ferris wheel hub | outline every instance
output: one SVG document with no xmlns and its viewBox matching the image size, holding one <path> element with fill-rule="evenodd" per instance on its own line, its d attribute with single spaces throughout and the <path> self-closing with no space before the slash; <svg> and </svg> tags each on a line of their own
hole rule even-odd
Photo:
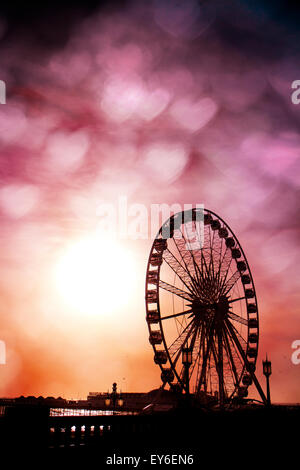
<svg viewBox="0 0 300 470">
<path fill-rule="evenodd" d="M 189 316 L 195 316 L 196 319 L 206 319 L 215 317 L 217 322 L 218 323 L 223 322 L 228 313 L 229 309 L 229 302 L 227 296 L 221 296 L 218 302 L 210 303 L 211 304 L 205 303 L 200 299 L 194 299 L 188 306 L 192 308 L 192 314 Z"/>
<path fill-rule="evenodd" d="M 229 306 L 228 298 L 225 296 L 221 296 L 218 303 L 216 305 L 216 321 L 217 325 L 222 326 L 223 323 L 228 314 Z"/>
<path fill-rule="evenodd" d="M 208 305 L 203 303 L 200 299 L 195 299 L 190 305 L 191 308 L 195 317 L 199 317 L 199 318 L 207 316 L 208 312 L 208 311 L 211 306 Z"/>
</svg>

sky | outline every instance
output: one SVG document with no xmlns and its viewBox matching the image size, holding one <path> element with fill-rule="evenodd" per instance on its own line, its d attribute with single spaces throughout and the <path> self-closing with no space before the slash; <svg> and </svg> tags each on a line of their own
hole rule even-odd
<svg viewBox="0 0 300 470">
<path fill-rule="evenodd" d="M 105 236 L 101 224 L 101 208 L 108 203 L 117 209 L 122 197 L 130 207 L 139 203 L 149 212 L 152 204 L 201 204 L 219 214 L 237 235 L 250 264 L 258 296 L 260 323 L 260 339 L 257 375 L 262 381 L 261 362 L 267 352 L 273 364 L 271 387 L 273 400 L 277 402 L 300 402 L 300 367 L 291 362 L 292 342 L 300 339 L 299 249 L 300 137 L 300 106 L 292 103 L 292 81 L 299 79 L 299 10 L 290 2 L 215 1 L 209 2 L 139 1 L 74 3 L 73 7 L 47 2 L 37 10 L 30 3 L 11 2 L 0 10 L 0 78 L 7 86 L 6 104 L 0 106 L 0 340 L 6 343 L 6 364 L 0 364 L 0 396 L 38 395 L 74 398 L 85 397 L 89 391 L 106 391 L 115 380 L 123 391 L 147 391 L 160 386 L 160 370 L 154 363 L 145 319 L 144 288 L 147 261 L 152 242 L 151 238 L 134 239 L 116 230 L 115 236 Z"/>
</svg>

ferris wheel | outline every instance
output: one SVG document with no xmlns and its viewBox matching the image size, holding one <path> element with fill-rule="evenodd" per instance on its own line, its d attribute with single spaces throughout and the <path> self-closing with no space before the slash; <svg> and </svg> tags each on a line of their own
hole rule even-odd
<svg viewBox="0 0 300 470">
<path fill-rule="evenodd" d="M 248 394 L 248 387 L 254 382 L 264 403 L 266 398 L 255 375 L 256 363 L 258 353 L 259 331 L 258 306 L 253 279 L 245 254 L 238 240 L 228 225 L 218 216 L 208 209 L 196 208 L 173 215 L 162 225 L 153 243 L 149 257 L 146 278 L 146 316 L 149 332 L 149 339 L 154 351 L 154 361 L 161 369 L 161 378 L 164 386 L 169 384 L 171 390 L 191 392 L 202 401 L 218 401 L 221 407 L 236 397 L 245 398 Z M 186 368 L 182 362 L 182 351 L 190 352 L 190 362 L 186 378 Z"/>
</svg>

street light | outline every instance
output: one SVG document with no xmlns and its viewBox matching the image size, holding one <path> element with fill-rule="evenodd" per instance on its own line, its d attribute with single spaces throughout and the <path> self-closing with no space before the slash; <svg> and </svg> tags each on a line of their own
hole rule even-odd
<svg viewBox="0 0 300 470">
<path fill-rule="evenodd" d="M 266 360 L 264 361 L 262 361 L 263 367 L 263 374 L 265 375 L 267 384 L 267 404 L 269 407 L 271 403 L 270 396 L 270 391 L 269 378 L 272 373 L 271 363 L 268 359 L 266 354 Z"/>
<path fill-rule="evenodd" d="M 192 349 L 188 347 L 183 347 L 182 350 L 182 362 L 184 366 L 185 370 L 185 376 L 186 394 L 188 398 L 190 393 L 189 388 L 189 369 L 192 363 Z"/>
<path fill-rule="evenodd" d="M 112 388 L 112 392 L 110 393 L 108 392 L 105 400 L 105 404 L 108 408 L 112 404 L 113 412 L 114 413 L 116 407 L 116 403 L 119 407 L 122 407 L 124 403 L 124 401 L 120 393 L 117 392 L 117 384 L 118 383 L 114 382 Z"/>
<path fill-rule="evenodd" d="M 123 406 L 124 402 L 124 400 L 120 397 L 118 400 L 118 406 L 121 407 Z"/>
</svg>

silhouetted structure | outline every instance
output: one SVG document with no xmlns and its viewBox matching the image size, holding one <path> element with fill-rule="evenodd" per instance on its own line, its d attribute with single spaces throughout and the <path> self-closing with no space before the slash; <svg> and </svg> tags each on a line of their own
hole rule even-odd
<svg viewBox="0 0 300 470">
<path fill-rule="evenodd" d="M 149 331 L 149 341 L 154 351 L 154 362 L 160 367 L 163 386 L 169 385 L 171 390 L 184 391 L 189 394 L 190 389 L 198 399 L 204 398 L 204 405 L 211 399 L 217 399 L 220 407 L 230 405 L 234 400 L 248 397 L 248 387 L 254 383 L 263 402 L 267 405 L 267 399 L 255 374 L 258 351 L 259 329 L 258 308 L 254 282 L 246 256 L 237 238 L 226 222 L 213 212 L 207 209 L 197 207 L 172 215 L 161 227 L 153 243 L 147 265 L 145 294 L 146 310 L 146 319 Z M 188 344 L 191 357 L 189 362 L 182 365 L 179 359 L 183 350 L 185 352 Z"/>
</svg>

